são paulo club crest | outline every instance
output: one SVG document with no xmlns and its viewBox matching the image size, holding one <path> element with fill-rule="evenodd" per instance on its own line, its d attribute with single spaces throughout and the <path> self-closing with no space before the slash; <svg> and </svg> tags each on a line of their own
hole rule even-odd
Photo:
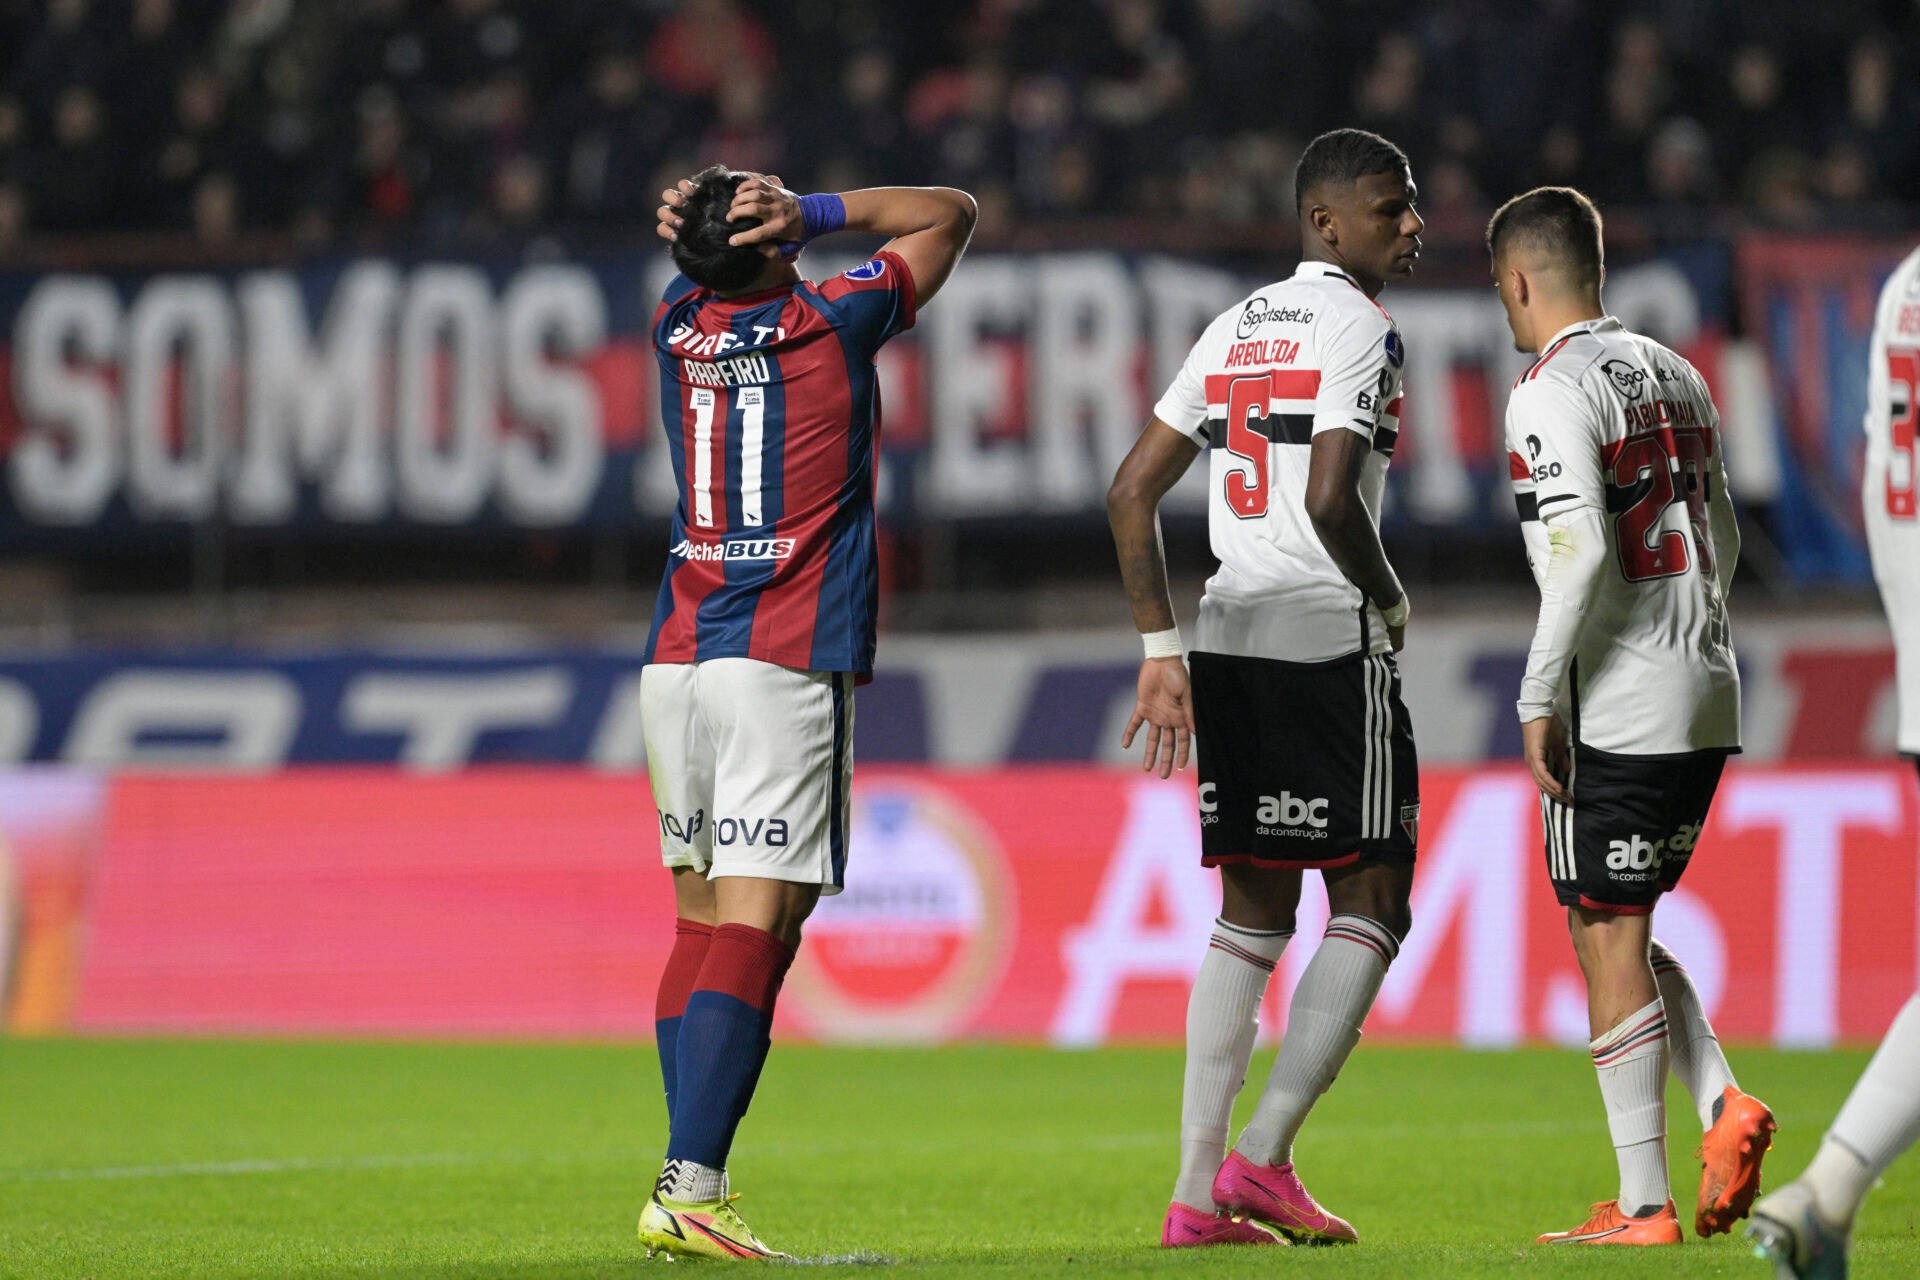
<svg viewBox="0 0 1920 1280">
<path fill-rule="evenodd" d="M 853 802 L 849 861 L 844 892 L 823 900 L 806 925 L 804 943 L 785 987 L 812 1030 L 824 1039 L 936 1039 L 958 1033 L 998 982 L 1016 933 L 1003 856 L 992 834 L 965 806 L 931 786 L 884 780 L 856 789 Z"/>
</svg>

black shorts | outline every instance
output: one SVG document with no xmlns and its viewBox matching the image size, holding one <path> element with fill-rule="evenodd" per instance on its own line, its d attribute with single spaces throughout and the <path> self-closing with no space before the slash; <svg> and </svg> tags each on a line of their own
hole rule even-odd
<svg viewBox="0 0 1920 1280">
<path fill-rule="evenodd" d="M 1621 914 L 1649 913 L 1661 894 L 1673 888 L 1685 871 L 1705 823 L 1729 750 L 1720 749 L 1673 755 L 1630 756 L 1608 753 L 1575 743 L 1571 785 L 1574 801 L 1572 808 L 1541 796 L 1547 866 L 1559 903 Z"/>
<path fill-rule="evenodd" d="M 1197 738 L 1203 865 L 1249 864 L 1263 867 L 1334 868 L 1369 857 L 1410 863 L 1415 857 L 1419 811 L 1418 770 L 1410 720 L 1400 699 L 1400 677 L 1391 655 L 1359 656 L 1324 664 L 1305 664 L 1195 651 L 1190 656 Z"/>
</svg>

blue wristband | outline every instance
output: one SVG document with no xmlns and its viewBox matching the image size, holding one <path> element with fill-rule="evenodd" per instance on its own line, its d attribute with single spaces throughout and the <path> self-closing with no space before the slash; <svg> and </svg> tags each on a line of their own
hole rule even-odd
<svg viewBox="0 0 1920 1280">
<path fill-rule="evenodd" d="M 801 241 L 805 242 L 817 237 L 843 229 L 846 222 L 846 213 L 843 200 L 839 194 L 826 193 L 801 196 L 798 201 L 802 225 Z"/>
</svg>

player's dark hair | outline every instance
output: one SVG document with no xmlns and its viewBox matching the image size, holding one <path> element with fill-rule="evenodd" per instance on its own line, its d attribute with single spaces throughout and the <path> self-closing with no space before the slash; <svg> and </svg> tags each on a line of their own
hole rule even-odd
<svg viewBox="0 0 1920 1280">
<path fill-rule="evenodd" d="M 1568 187 L 1540 187 L 1510 199 L 1493 214 L 1485 234 L 1490 255 L 1497 260 L 1507 248 L 1520 244 L 1539 250 L 1567 269 L 1577 282 L 1598 285 L 1603 275 L 1603 229 L 1600 211 L 1585 194 Z"/>
<path fill-rule="evenodd" d="M 1308 192 L 1324 184 L 1348 185 L 1364 177 L 1382 173 L 1398 173 L 1409 166 L 1408 158 L 1400 148 L 1380 135 L 1358 128 L 1341 128 L 1318 135 L 1305 149 L 1296 168 L 1294 187 L 1297 210 L 1305 210 Z"/>
<path fill-rule="evenodd" d="M 759 225 L 760 220 L 751 218 L 728 220 L 727 214 L 739 185 L 749 176 L 724 165 L 713 165 L 692 177 L 693 188 L 680 212 L 684 221 L 669 249 L 677 268 L 695 284 L 722 294 L 746 289 L 766 268 L 768 259 L 754 246 L 731 246 L 728 237 Z"/>
</svg>

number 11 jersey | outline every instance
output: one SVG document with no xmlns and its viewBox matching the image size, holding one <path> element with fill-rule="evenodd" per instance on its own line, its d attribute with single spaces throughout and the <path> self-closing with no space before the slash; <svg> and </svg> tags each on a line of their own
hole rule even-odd
<svg viewBox="0 0 1920 1280">
<path fill-rule="evenodd" d="M 1725 598 L 1738 548 L 1737 527 L 1725 480 L 1717 413 L 1704 380 L 1688 361 L 1606 316 L 1562 329 L 1515 385 L 1506 411 L 1510 471 L 1530 563 L 1537 581 L 1545 584 L 1554 518 L 1585 509 L 1602 517 L 1607 559 L 1579 638 L 1561 711 L 1579 742 L 1603 752 L 1636 756 L 1676 754 L 1740 746 L 1739 683 Z"/>
<path fill-rule="evenodd" d="M 881 404 L 874 360 L 881 345 L 914 323 L 917 293 L 903 258 L 884 250 L 873 259 L 819 285 L 803 280 L 755 293 L 723 297 L 676 276 L 656 312 L 651 336 L 658 364 L 666 440 L 679 493 L 667 561 L 643 662 L 676 664 L 739 656 L 810 671 L 870 673 L 875 655 L 878 581 L 874 494 Z"/>
<path fill-rule="evenodd" d="M 1262 288 L 1211 322 L 1154 410 L 1155 417 L 1209 449 L 1209 535 L 1220 568 L 1206 584 L 1194 646 L 1195 650 L 1308 664 L 1388 651 L 1390 645 L 1379 611 L 1334 563 L 1311 524 L 1305 505 L 1312 438 L 1330 431 L 1353 431 L 1369 445 L 1359 482 L 1362 501 L 1377 528 L 1388 465 L 1398 438 L 1404 347 L 1395 322 L 1349 276 L 1330 263 L 1307 261 L 1288 279 Z"/>
</svg>

